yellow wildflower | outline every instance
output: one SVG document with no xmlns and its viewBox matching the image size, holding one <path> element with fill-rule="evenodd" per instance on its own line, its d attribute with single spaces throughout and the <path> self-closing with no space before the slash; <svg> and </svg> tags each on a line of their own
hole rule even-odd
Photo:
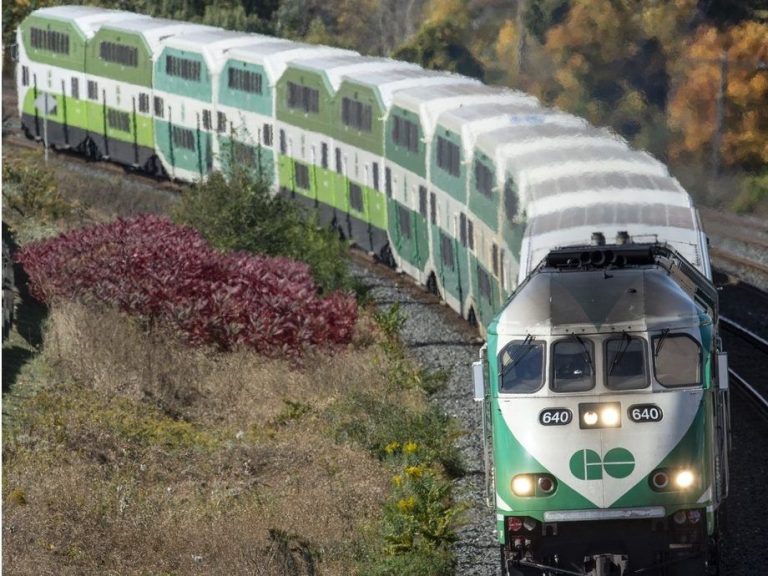
<svg viewBox="0 0 768 576">
<path fill-rule="evenodd" d="M 408 441 L 403 447 L 403 452 L 406 454 L 413 454 L 417 451 L 418 447 L 418 446 L 415 442 L 411 441 Z"/>
<path fill-rule="evenodd" d="M 416 504 L 415 496 L 411 496 L 405 499 L 400 499 L 397 504 L 398 509 L 402 512 L 406 512 L 410 511 L 414 509 Z"/>
<path fill-rule="evenodd" d="M 405 473 L 409 476 L 413 478 L 417 478 L 421 477 L 422 473 L 422 470 L 420 466 L 409 466 L 405 468 Z"/>
<path fill-rule="evenodd" d="M 393 482 L 396 487 L 400 487 L 402 482 L 402 477 L 401 475 L 397 475 L 392 478 L 392 480 Z"/>
<path fill-rule="evenodd" d="M 400 446 L 401 445 L 397 442 L 391 442 L 385 446 L 385 452 L 388 454 L 393 454 Z"/>
</svg>

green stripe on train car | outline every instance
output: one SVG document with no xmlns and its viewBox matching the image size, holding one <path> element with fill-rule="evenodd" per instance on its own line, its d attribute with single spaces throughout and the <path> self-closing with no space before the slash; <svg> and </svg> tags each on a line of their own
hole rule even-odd
<svg viewBox="0 0 768 576">
<path fill-rule="evenodd" d="M 157 150 L 163 154 L 172 167 L 190 171 L 203 176 L 211 170 L 213 162 L 212 145 L 213 135 L 209 132 L 184 126 L 176 126 L 166 121 L 154 119 L 157 146 Z M 191 133 L 191 141 L 188 135 L 184 139 L 180 133 L 174 138 L 174 128 Z"/>
<path fill-rule="evenodd" d="M 129 115 L 128 132 L 109 125 L 104 107 L 101 103 L 70 98 L 55 93 L 50 93 L 57 101 L 55 113 L 48 115 L 48 119 L 59 123 L 89 131 L 110 138 L 145 147 L 154 148 L 154 123 L 152 117 L 126 110 L 114 109 Z M 36 98 L 35 89 L 30 89 L 25 95 L 22 107 L 23 112 L 32 116 L 37 113 L 41 119 L 45 116 L 36 110 L 34 103 Z M 37 91 L 37 96 L 44 93 Z"/>
<path fill-rule="evenodd" d="M 426 145 L 422 140 L 424 133 L 421 127 L 418 115 L 414 113 L 397 106 L 393 106 L 390 111 L 385 128 L 385 155 L 387 159 L 410 171 L 426 179 Z M 396 144 L 393 138 L 393 132 L 395 125 L 395 117 L 412 123 L 416 125 L 418 132 L 416 139 L 416 150 L 414 151 L 408 149 L 407 147 Z"/>
<path fill-rule="evenodd" d="M 495 170 L 494 162 L 479 150 L 475 152 L 475 156 L 470 176 L 469 203 L 469 210 L 494 231 L 498 231 L 499 206 L 502 195 L 492 186 L 490 190 L 481 191 L 478 186 L 477 177 L 477 165 L 479 164 L 490 172 L 490 183 L 496 183 Z"/>
<path fill-rule="evenodd" d="M 470 282 L 468 264 L 468 251 L 462 244 L 437 226 L 431 226 L 432 235 L 433 261 L 437 268 L 444 290 L 459 301 L 462 314 L 465 301 L 469 295 Z"/>
<path fill-rule="evenodd" d="M 405 261 L 423 271 L 428 260 L 429 250 L 427 223 L 425 218 L 390 197 L 387 201 L 388 217 L 388 230 L 394 246 L 394 251 Z"/>
<path fill-rule="evenodd" d="M 34 62 L 38 62 L 61 68 L 83 72 L 85 67 L 86 38 L 83 32 L 72 22 L 67 22 L 54 18 L 49 18 L 39 15 L 32 14 L 21 23 L 22 41 L 28 57 Z M 66 52 L 57 52 L 33 47 L 31 37 L 32 28 L 53 32 L 65 35 L 67 39 L 68 48 Z M 42 78 L 37 78 L 38 86 L 42 87 Z"/>
<path fill-rule="evenodd" d="M 386 110 L 377 96 L 377 92 L 369 87 L 347 81 L 343 81 L 340 86 L 333 101 L 333 115 L 335 119 L 331 135 L 338 140 L 380 156 L 384 156 L 383 134 L 385 123 Z M 357 128 L 352 121 L 345 124 L 343 111 L 345 98 L 350 102 L 358 103 L 367 110 L 363 116 L 370 120 L 370 130 Z"/>
<path fill-rule="evenodd" d="M 211 75 L 202 54 L 192 51 L 166 47 L 157 59 L 154 66 L 154 86 L 156 90 L 191 98 L 204 102 L 212 102 L 212 84 Z M 169 75 L 166 70 L 167 58 L 169 56 L 189 60 L 199 63 L 200 67 L 199 79 L 186 79 L 179 76 Z"/>
<path fill-rule="evenodd" d="M 446 192 L 453 198 L 466 205 L 467 170 L 464 164 L 464 150 L 460 136 L 439 125 L 438 126 L 432 141 L 430 164 L 430 175 L 433 185 Z M 441 150 L 438 141 L 439 137 L 457 147 L 459 155 L 457 168 L 459 173 L 453 175 L 444 167 L 438 166 L 438 156 Z M 448 160 L 448 155 L 446 151 L 443 166 Z"/>
<path fill-rule="evenodd" d="M 218 99 L 221 104 L 234 107 L 245 111 L 254 112 L 269 117 L 273 116 L 273 90 L 268 81 L 263 66 L 253 63 L 231 59 L 226 63 L 219 76 L 219 90 Z M 257 74 L 261 77 L 260 92 L 251 92 L 229 87 L 229 78 L 230 70 L 241 70 Z"/>
<path fill-rule="evenodd" d="M 102 26 L 88 43 L 87 48 L 86 73 L 113 79 L 129 84 L 151 88 L 152 84 L 152 54 L 144 39 L 141 35 L 124 30 L 114 30 Z M 102 59 L 102 43 L 106 43 L 135 50 L 136 57 L 135 64 L 128 64 L 127 60 L 122 63 L 113 62 Z"/>
</svg>

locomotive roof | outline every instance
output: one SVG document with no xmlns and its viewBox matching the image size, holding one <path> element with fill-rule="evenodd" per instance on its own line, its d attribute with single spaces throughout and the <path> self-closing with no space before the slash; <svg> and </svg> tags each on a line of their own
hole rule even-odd
<svg viewBox="0 0 768 576">
<path fill-rule="evenodd" d="M 642 331 L 668 329 L 684 329 L 700 326 L 699 309 L 684 290 L 658 264 L 641 268 L 582 271 L 545 271 L 537 273 L 519 287 L 498 318 L 497 330 L 499 334 L 524 336 L 528 334 L 535 336 Z"/>
<path fill-rule="evenodd" d="M 614 191 L 629 190 L 653 190 L 686 194 L 675 178 L 615 170 L 606 170 L 601 172 L 593 172 L 587 173 L 576 179 L 571 176 L 562 176 L 531 184 L 527 188 L 528 198 L 533 202 L 554 196 L 558 196 L 586 190 Z"/>
</svg>

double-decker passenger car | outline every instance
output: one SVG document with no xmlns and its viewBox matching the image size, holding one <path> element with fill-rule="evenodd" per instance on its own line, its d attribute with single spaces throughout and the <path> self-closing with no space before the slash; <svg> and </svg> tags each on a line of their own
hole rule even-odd
<svg viewBox="0 0 768 576">
<path fill-rule="evenodd" d="M 688 570 L 712 562 L 706 542 L 717 537 L 717 511 L 727 491 L 727 389 L 717 335 L 717 310 L 705 237 L 691 199 L 660 161 L 632 148 L 620 137 L 571 115 L 541 106 L 535 98 L 513 90 L 485 86 L 476 80 L 349 51 L 92 7 L 61 6 L 36 10 L 20 24 L 17 35 L 17 88 L 22 127 L 30 137 L 138 169 L 190 182 L 236 164 L 251 168 L 280 192 L 311 208 L 352 242 L 428 287 L 488 336 L 488 365 L 484 391 L 495 468 L 491 468 L 504 569 L 586 572 L 666 565 L 659 570 Z M 594 235 L 599 245 L 563 259 L 570 247 L 588 245 Z M 616 237 L 622 242 L 609 250 L 600 239 Z"/>
</svg>

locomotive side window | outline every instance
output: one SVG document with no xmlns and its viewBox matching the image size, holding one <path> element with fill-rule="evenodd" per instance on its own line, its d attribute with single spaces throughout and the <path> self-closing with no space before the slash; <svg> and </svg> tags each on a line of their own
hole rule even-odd
<svg viewBox="0 0 768 576">
<path fill-rule="evenodd" d="M 640 389 L 646 387 L 648 383 L 645 366 L 646 366 L 643 340 L 626 334 L 619 338 L 611 338 L 606 341 L 605 358 L 606 385 L 609 389 L 618 390 L 625 390 Z"/>
<path fill-rule="evenodd" d="M 668 334 L 668 329 L 652 339 L 654 362 L 654 374 L 657 381 L 661 384 L 668 387 L 685 386 L 691 386 L 700 384 L 700 348 L 698 343 L 690 336 L 686 334 Z"/>
<path fill-rule="evenodd" d="M 512 341 L 504 349 L 499 356 L 501 368 L 500 392 L 509 393 L 532 393 L 540 389 L 543 384 L 544 370 L 544 343 L 533 341 L 531 337 L 524 340 Z"/>
<path fill-rule="evenodd" d="M 594 365 L 593 360 L 594 356 L 593 343 L 578 336 L 574 336 L 568 339 L 556 342 L 553 346 L 553 377 L 551 383 L 551 389 L 556 392 L 575 392 L 589 390 L 594 387 Z"/>
</svg>

